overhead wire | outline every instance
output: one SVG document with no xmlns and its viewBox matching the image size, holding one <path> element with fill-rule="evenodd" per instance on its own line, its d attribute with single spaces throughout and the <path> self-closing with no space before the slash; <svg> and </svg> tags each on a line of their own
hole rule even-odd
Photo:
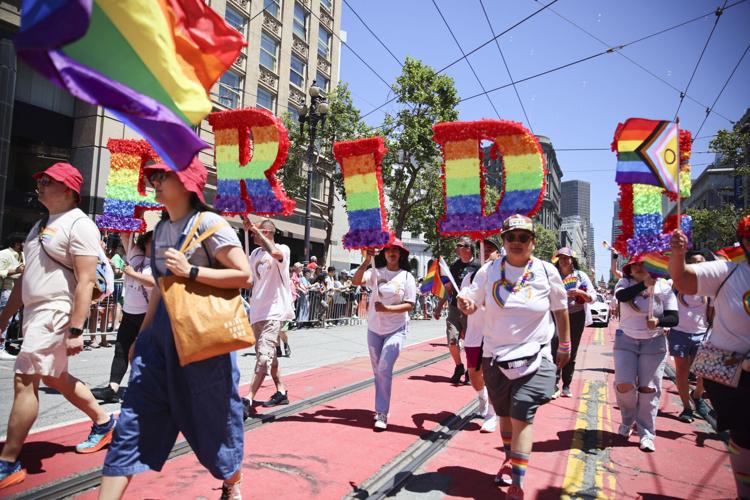
<svg viewBox="0 0 750 500">
<path fill-rule="evenodd" d="M 714 33 L 718 25 L 718 23 L 726 7 L 728 0 L 725 0 L 722 7 L 716 9 L 714 23 L 705 43 L 684 91 L 681 91 L 679 103 L 675 112 L 673 122 L 678 119 L 679 112 L 684 101 L 687 92 L 693 80 L 707 48 Z"/>
<path fill-rule="evenodd" d="M 436 0 L 432 0 L 433 4 L 444 23 L 451 36 L 459 49 L 480 87 L 485 93 L 486 98 L 494 111 L 498 119 L 500 119 L 500 115 L 494 103 L 490 97 L 486 92 L 486 90 L 476 71 L 468 58 L 466 58 L 466 54 L 442 12 L 436 2 Z"/>
<path fill-rule="evenodd" d="M 350 4 L 347 0 L 343 0 L 343 2 L 352 12 L 357 18 L 364 26 L 367 30 L 380 44 L 391 56 L 399 65 L 399 66 L 403 67 L 404 65 L 401 61 L 391 50 L 369 26 L 362 18 L 358 13 Z"/>
<path fill-rule="evenodd" d="M 511 81 L 514 81 L 510 69 L 499 43 L 483 2 L 483 0 L 479 0 L 479 2 L 486 20 L 494 39 L 495 44 L 498 50 L 507 73 Z M 517 97 L 519 103 L 521 107 L 529 129 L 534 134 L 532 126 L 522 99 L 515 84 L 513 84 L 513 88 Z"/>
</svg>

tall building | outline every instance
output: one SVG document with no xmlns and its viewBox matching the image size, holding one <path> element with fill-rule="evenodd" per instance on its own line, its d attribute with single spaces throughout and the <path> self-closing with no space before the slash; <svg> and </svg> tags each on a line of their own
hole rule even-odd
<svg viewBox="0 0 750 500">
<path fill-rule="evenodd" d="M 581 218 L 584 223 L 584 235 L 585 241 L 584 250 L 584 254 L 589 265 L 593 268 L 595 267 L 595 240 L 590 210 L 591 202 L 591 187 L 589 182 L 580 180 L 570 180 L 561 183 L 562 199 L 562 203 L 561 210 L 563 218 L 576 216 Z"/>
<path fill-rule="evenodd" d="M 563 172 L 557 159 L 554 148 L 550 139 L 546 136 L 536 135 L 539 141 L 546 159 L 547 171 L 546 187 L 542 206 L 536 217 L 542 226 L 553 231 L 557 234 L 561 227 L 562 220 L 564 216 L 561 213 L 561 200 L 563 196 L 561 189 L 561 180 L 563 176 Z"/>
<path fill-rule="evenodd" d="M 137 134 L 103 109 L 77 100 L 33 71 L 16 56 L 11 39 L 20 26 L 19 2 L 0 1 L 0 119 L 0 197 L 5 195 L 5 203 L 1 204 L 0 221 L 2 236 L 14 231 L 27 232 L 42 210 L 35 200 L 32 174 L 60 161 L 70 162 L 81 171 L 85 180 L 80 208 L 92 215 L 102 212 L 110 160 L 106 146 L 109 139 L 138 138 Z M 210 93 L 216 111 L 238 108 L 264 108 L 279 116 L 289 112 L 296 119 L 313 82 L 327 91 L 339 82 L 340 41 L 335 35 L 340 32 L 342 1 L 338 0 L 212 0 L 209 4 L 226 22 L 244 35 L 248 44 L 229 70 L 225 72 Z M 276 219 L 281 241 L 291 246 L 293 259 L 301 259 L 303 254 L 304 216 L 304 200 L 298 200 L 298 209 L 293 215 Z M 312 227 L 313 254 L 322 255 L 326 226 L 320 212 L 314 209 Z M 213 149 L 206 149 L 198 156 L 210 172 L 206 193 L 209 203 L 215 195 L 216 175 Z M 327 188 L 324 177 L 315 175 L 312 194 L 323 206 Z M 205 141 L 213 146 L 213 133 L 207 119 L 195 128 Z"/>
<path fill-rule="evenodd" d="M 565 238 L 571 242 L 570 246 L 577 256 L 580 266 L 586 266 L 588 263 L 585 252 L 587 225 L 586 221 L 579 216 L 570 216 L 563 219 L 561 226 L 560 231 L 565 234 Z"/>
</svg>

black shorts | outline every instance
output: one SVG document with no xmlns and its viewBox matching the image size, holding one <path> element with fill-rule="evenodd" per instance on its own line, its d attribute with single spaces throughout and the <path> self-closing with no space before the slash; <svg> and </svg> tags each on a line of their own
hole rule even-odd
<svg viewBox="0 0 750 500">
<path fill-rule="evenodd" d="M 502 372 L 497 363 L 491 363 L 490 357 L 482 361 L 484 379 L 490 399 L 497 415 L 503 417 L 509 417 L 532 424 L 537 409 L 550 400 L 555 388 L 556 376 L 556 367 L 548 358 L 542 357 L 539 369 L 532 374 L 512 380 L 507 378 Z"/>
</svg>

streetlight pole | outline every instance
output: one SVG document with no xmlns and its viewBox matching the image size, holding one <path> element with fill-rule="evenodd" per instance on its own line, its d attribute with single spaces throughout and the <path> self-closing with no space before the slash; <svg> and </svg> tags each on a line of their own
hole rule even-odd
<svg viewBox="0 0 750 500">
<path fill-rule="evenodd" d="M 301 134 L 304 136 L 305 128 L 305 123 L 308 122 L 309 142 L 305 157 L 308 171 L 305 212 L 304 255 L 305 264 L 310 263 L 311 251 L 311 232 L 312 216 L 311 212 L 312 208 L 313 159 L 318 123 L 319 121 L 322 128 L 325 124 L 326 116 L 328 112 L 328 105 L 326 97 L 322 89 L 316 86 L 314 81 L 309 90 L 311 101 L 309 109 L 305 104 L 300 112 L 299 118 Z"/>
</svg>

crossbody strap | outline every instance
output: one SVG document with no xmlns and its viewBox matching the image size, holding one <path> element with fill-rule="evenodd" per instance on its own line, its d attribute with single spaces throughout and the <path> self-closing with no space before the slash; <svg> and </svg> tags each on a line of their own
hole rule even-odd
<svg viewBox="0 0 750 500">
<path fill-rule="evenodd" d="M 199 245 L 222 228 L 226 224 L 223 222 L 218 222 L 199 234 L 197 238 L 193 239 L 198 231 L 199 226 L 205 212 L 201 212 L 197 217 L 192 227 L 185 238 L 179 252 L 186 253 Z"/>
</svg>

